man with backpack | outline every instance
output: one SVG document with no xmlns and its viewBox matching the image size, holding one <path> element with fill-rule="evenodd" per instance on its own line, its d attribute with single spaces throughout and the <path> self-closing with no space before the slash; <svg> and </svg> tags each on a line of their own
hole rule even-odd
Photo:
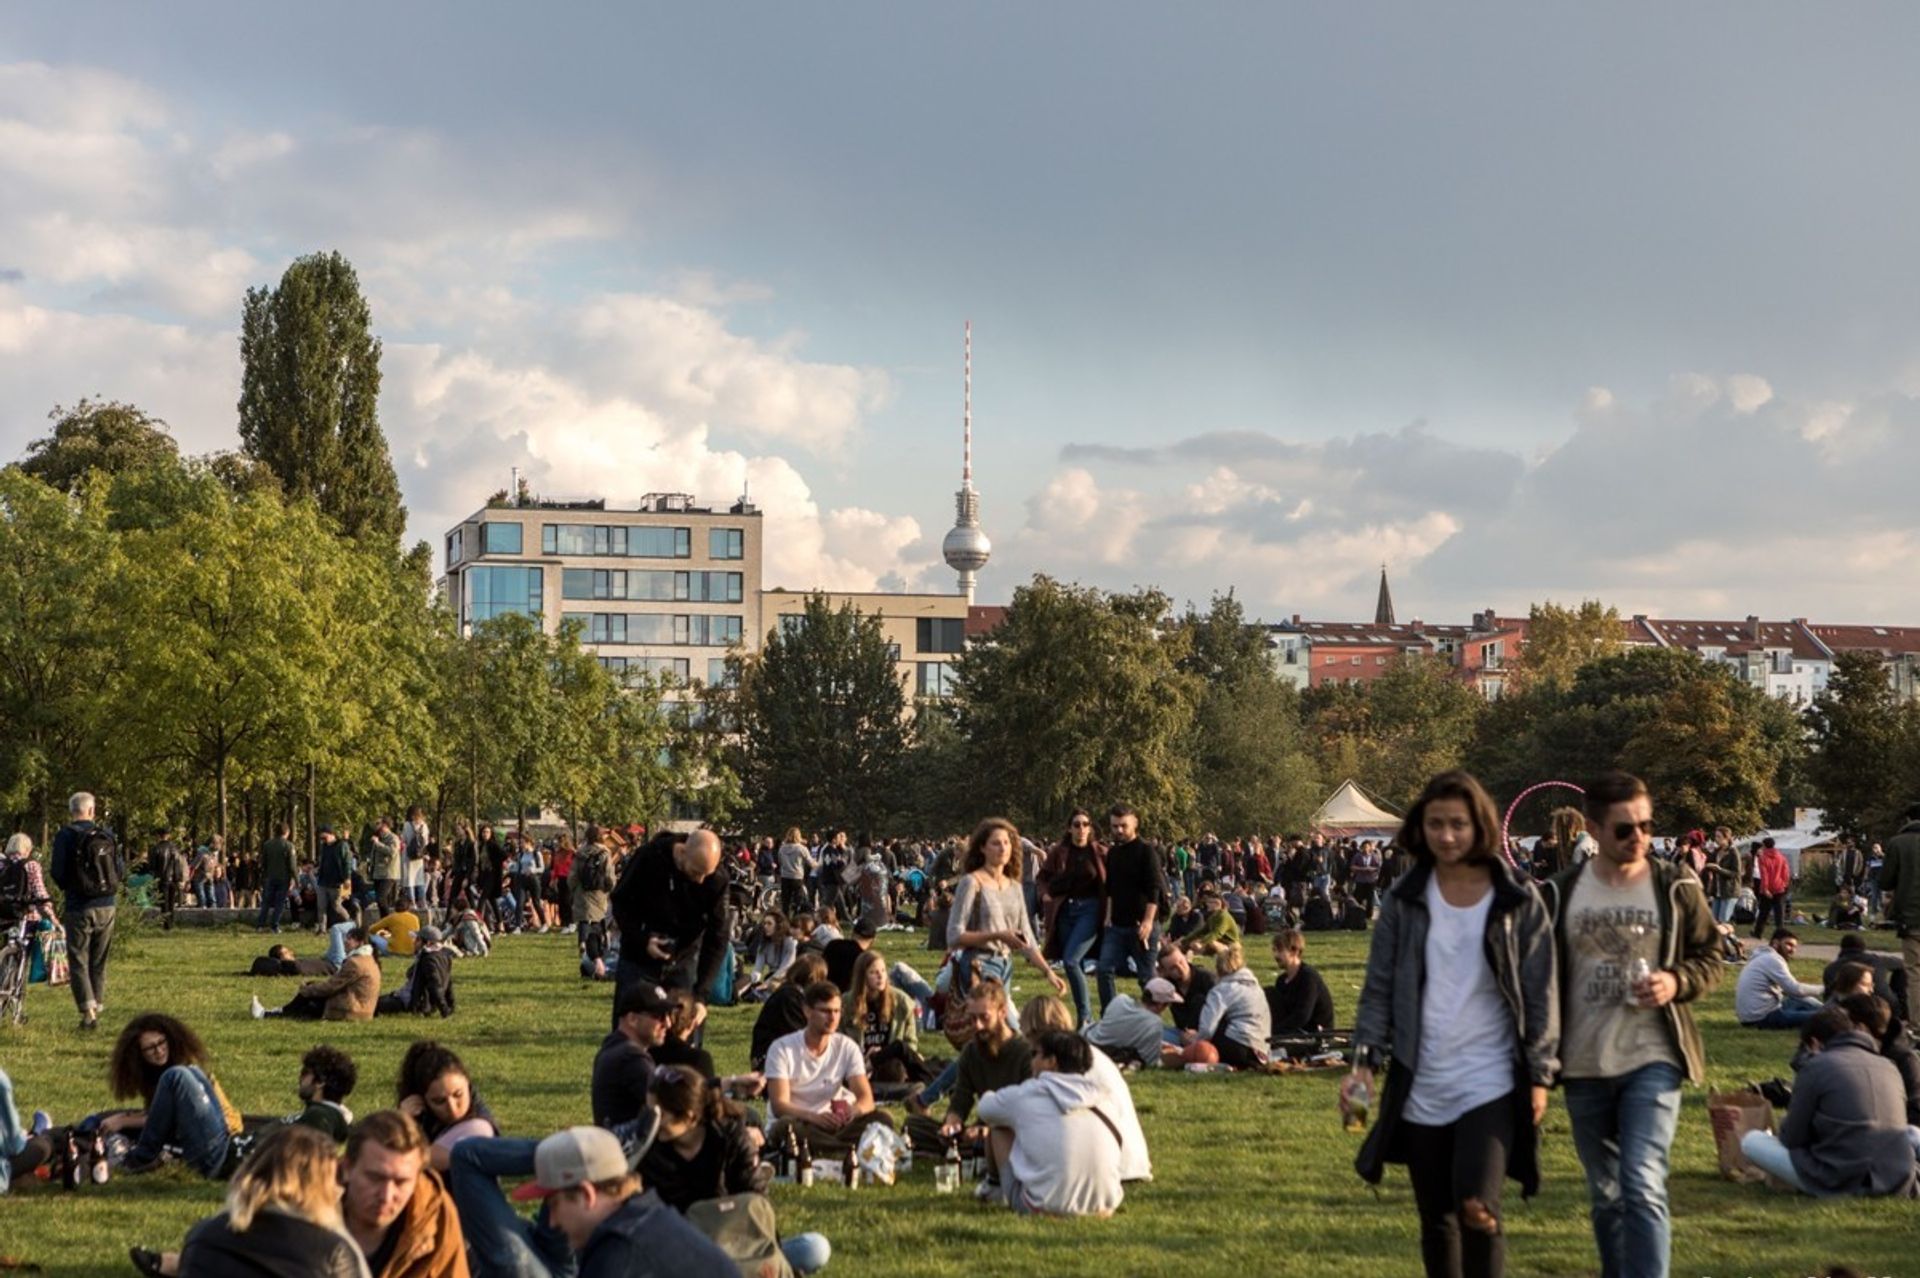
<svg viewBox="0 0 1920 1278">
<path fill-rule="evenodd" d="M 604 976 L 610 894 L 615 882 L 610 850 L 605 846 L 603 832 L 598 825 L 589 825 L 585 832 L 585 842 L 574 858 L 570 873 L 572 908 L 581 954 L 582 975 L 598 979 Z"/>
<path fill-rule="evenodd" d="M 149 855 L 149 866 L 160 892 L 164 930 L 171 930 L 175 913 L 187 888 L 190 872 L 190 867 L 184 852 L 166 825 L 154 829 L 155 843 Z"/>
<path fill-rule="evenodd" d="M 68 939 L 71 986 L 83 1031 L 96 1031 L 105 991 L 105 978 L 114 925 L 117 894 L 126 876 L 125 862 L 110 831 L 94 821 L 95 797 L 88 792 L 77 792 L 69 800 L 70 822 L 55 835 L 50 868 L 53 879 L 65 894 L 63 921 Z"/>
</svg>

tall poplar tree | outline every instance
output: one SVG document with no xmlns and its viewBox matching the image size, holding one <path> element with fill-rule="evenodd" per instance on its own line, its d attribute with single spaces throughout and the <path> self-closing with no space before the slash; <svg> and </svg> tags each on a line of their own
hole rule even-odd
<svg viewBox="0 0 1920 1278">
<path fill-rule="evenodd" d="M 243 380 L 238 410 L 243 452 L 276 474 L 290 498 L 308 497 L 352 539 L 397 550 L 407 516 L 377 410 L 381 347 L 353 267 L 337 252 L 301 257 L 290 265 L 275 288 L 249 289 L 244 304 L 241 341 Z"/>
</svg>

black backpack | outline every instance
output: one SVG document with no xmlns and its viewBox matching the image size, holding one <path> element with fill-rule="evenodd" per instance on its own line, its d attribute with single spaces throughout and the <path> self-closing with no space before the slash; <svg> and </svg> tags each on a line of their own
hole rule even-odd
<svg viewBox="0 0 1920 1278">
<path fill-rule="evenodd" d="M 72 874 L 80 896 L 88 898 L 117 896 L 122 880 L 118 850 L 111 834 L 102 826 L 95 825 L 82 833 L 80 845 L 73 854 Z"/>
<path fill-rule="evenodd" d="M 611 891 L 615 885 L 611 869 L 611 858 L 605 850 L 595 847 L 586 854 L 580 877 L 585 890 L 598 892 Z"/>
<path fill-rule="evenodd" d="M 29 887 L 26 857 L 16 858 L 0 858 L 0 913 L 10 918 L 17 918 L 24 914 L 29 905 L 27 898 Z"/>
</svg>

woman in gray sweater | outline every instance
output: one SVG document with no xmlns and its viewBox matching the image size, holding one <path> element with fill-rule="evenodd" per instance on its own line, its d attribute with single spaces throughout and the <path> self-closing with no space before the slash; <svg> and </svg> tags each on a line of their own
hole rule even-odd
<svg viewBox="0 0 1920 1278">
<path fill-rule="evenodd" d="M 1012 952 L 1019 951 L 1048 980 L 1056 994 L 1066 993 L 1066 981 L 1050 967 L 1033 938 L 1020 872 L 1020 837 L 1016 827 L 1003 817 L 982 820 L 969 839 L 948 920 L 947 942 L 954 955 L 956 988 L 966 988 L 977 975 L 990 974 L 1010 984 Z"/>
</svg>

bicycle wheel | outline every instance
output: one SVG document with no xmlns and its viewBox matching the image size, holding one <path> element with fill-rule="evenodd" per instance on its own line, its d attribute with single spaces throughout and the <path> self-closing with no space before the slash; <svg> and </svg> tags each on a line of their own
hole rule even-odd
<svg viewBox="0 0 1920 1278">
<path fill-rule="evenodd" d="M 27 967 L 27 956 L 24 950 L 10 944 L 4 952 L 0 952 L 0 1025 L 22 1025 L 25 1020 L 25 998 Z"/>
</svg>

